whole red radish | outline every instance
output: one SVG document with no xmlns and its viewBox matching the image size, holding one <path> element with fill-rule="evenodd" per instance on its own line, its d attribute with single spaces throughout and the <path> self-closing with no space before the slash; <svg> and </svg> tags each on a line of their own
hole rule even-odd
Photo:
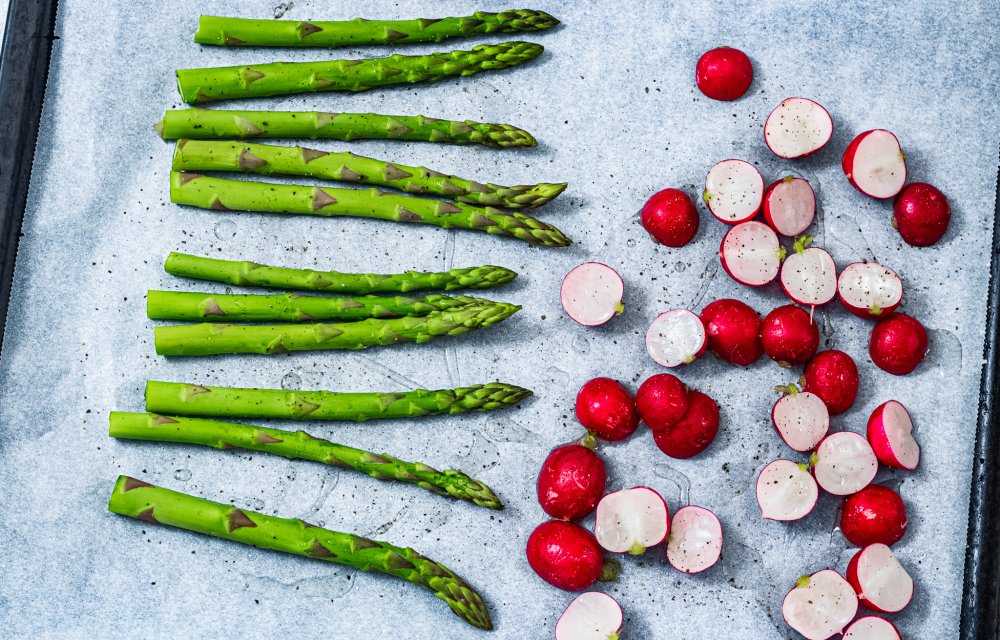
<svg viewBox="0 0 1000 640">
<path fill-rule="evenodd" d="M 628 437 L 638 428 L 639 416 L 632 396 L 622 384 L 610 378 L 600 377 L 586 382 L 578 393 L 576 401 L 576 415 L 581 424 L 598 437 L 610 442 L 619 441 Z"/>
<path fill-rule="evenodd" d="M 862 193 L 872 198 L 885 199 L 897 195 L 905 184 L 906 174 L 905 156 L 895 135 L 885 130 L 877 129 L 861 133 L 849 144 L 842 157 L 842 168 L 850 184 Z"/>
<path fill-rule="evenodd" d="M 555 587 L 570 591 L 577 591 L 587 588 L 600 578 L 604 567 L 604 563 L 601 549 L 595 537 L 589 531 L 574 523 L 557 520 L 541 523 L 533 532 L 528 539 L 526 551 L 528 561 L 533 570 L 544 580 Z"/>
<path fill-rule="evenodd" d="M 693 239 L 699 229 L 699 218 L 696 208 L 687 194 L 679 189 L 667 188 L 653 195 L 642 208 L 641 221 L 644 228 L 656 241 L 670 247 L 682 247 Z"/>
<path fill-rule="evenodd" d="M 665 454 L 674 458 L 691 458 L 706 449 L 716 437 L 719 425 L 719 412 L 717 404 L 708 396 L 698 391 L 688 390 L 688 410 L 677 424 L 662 430 L 653 431 L 654 440 L 658 448 Z"/>
<path fill-rule="evenodd" d="M 911 577 L 898 561 L 892 551 L 887 545 L 876 543 L 865 547 L 856 553 L 849 563 L 846 574 L 847 581 L 855 591 L 861 604 L 871 610 L 881 613 L 896 613 L 905 608 L 912 599 L 914 584 Z"/>
<path fill-rule="evenodd" d="M 879 461 L 890 467 L 911 470 L 918 466 L 920 458 L 920 448 L 912 434 L 913 425 L 909 414 L 903 405 L 897 401 L 890 400 L 876 408 L 872 413 L 867 423 L 867 437 Z"/>
<path fill-rule="evenodd" d="M 873 484 L 844 499 L 841 517 L 840 526 L 845 538 L 855 546 L 862 547 L 877 543 L 891 546 L 901 539 L 907 529 L 907 518 L 905 506 L 899 495 L 890 488 L 883 485 Z"/>
<path fill-rule="evenodd" d="M 827 350 L 817 354 L 807 366 L 804 373 L 804 391 L 816 394 L 825 402 L 831 414 L 839 414 L 850 408 L 857 396 L 859 381 L 858 369 L 852 358 L 846 353 L 836 350 Z"/>
<path fill-rule="evenodd" d="M 604 492 L 606 484 L 606 469 L 604 463 L 594 451 L 582 445 L 572 444 L 555 448 L 544 461 L 539 474 L 537 485 L 538 500 L 544 511 L 553 518 L 571 520 L 586 516 L 594 509 Z"/>
<path fill-rule="evenodd" d="M 700 314 L 708 336 L 708 348 L 720 358 L 734 365 L 745 366 L 754 363 L 763 352 L 760 335 L 761 329 L 761 322 L 759 314 L 746 304 L 735 299 L 721 299 L 708 304 Z"/>
<path fill-rule="evenodd" d="M 881 320 L 873 327 L 869 345 L 869 351 L 872 361 L 880 368 L 889 373 L 896 375 L 905 375 L 911 373 L 925 357 L 928 347 L 928 339 L 926 331 L 921 323 L 911 316 L 897 312 Z"/>
<path fill-rule="evenodd" d="M 673 426 L 680 421 L 689 408 L 688 389 L 678 378 L 670 374 L 662 373 L 650 377 L 641 384 L 636 394 L 636 405 L 642 421 L 654 431 L 662 430 Z"/>
<path fill-rule="evenodd" d="M 913 246 L 923 247 L 933 245 L 941 239 L 947 230 L 951 216 L 950 206 L 947 199 L 941 191 L 928 183 L 911 183 L 900 192 L 894 204 L 893 226 L 898 230 L 904 241 Z"/>
<path fill-rule="evenodd" d="M 793 304 L 788 304 L 774 309 L 765 316 L 761 328 L 761 343 L 765 354 L 783 366 L 804 364 L 816 355 L 820 338 L 818 326 L 811 315 L 803 309 Z"/>
<path fill-rule="evenodd" d="M 696 82 L 702 93 L 713 100 L 730 101 L 743 97 L 753 80 L 753 66 L 747 55 L 738 49 L 727 47 L 720 47 L 709 51 L 702 55 L 696 64 Z"/>
</svg>

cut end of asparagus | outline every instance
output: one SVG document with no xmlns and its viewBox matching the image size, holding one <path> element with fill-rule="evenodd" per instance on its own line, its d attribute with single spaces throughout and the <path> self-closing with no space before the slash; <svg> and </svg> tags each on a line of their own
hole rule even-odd
<svg viewBox="0 0 1000 640">
<path fill-rule="evenodd" d="M 158 135 L 162 139 L 164 139 L 163 135 L 164 121 L 162 118 L 156 122 L 153 126 Z"/>
</svg>

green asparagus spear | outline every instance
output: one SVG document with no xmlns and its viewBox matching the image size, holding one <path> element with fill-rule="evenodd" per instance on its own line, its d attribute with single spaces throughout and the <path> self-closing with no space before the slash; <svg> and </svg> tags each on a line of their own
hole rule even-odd
<svg viewBox="0 0 1000 640">
<path fill-rule="evenodd" d="M 367 20 L 360 18 L 348 21 L 291 21 L 202 16 L 194 39 L 196 43 L 211 45 L 297 47 L 336 47 L 381 44 L 402 44 L 418 42 L 438 42 L 450 38 L 496 33 L 529 32 L 544 30 L 557 25 L 559 21 L 545 12 L 527 9 L 505 11 L 498 13 L 476 12 L 472 16 L 406 20 Z"/>
<path fill-rule="evenodd" d="M 520 239 L 533 244 L 552 247 L 570 246 L 571 240 L 557 229 L 526 214 L 410 196 L 392 194 L 372 188 L 366 190 L 317 187 L 233 180 L 184 172 L 171 172 L 171 202 L 208 209 L 301 214 L 305 215 L 358 217 L 434 225 L 446 228 L 457 227 Z"/>
<path fill-rule="evenodd" d="M 481 45 L 471 49 L 417 56 L 394 55 L 383 58 L 320 61 L 316 62 L 279 62 L 257 65 L 177 70 L 178 89 L 184 102 L 191 104 L 218 100 L 330 91 L 360 91 L 387 85 L 434 81 L 451 76 L 468 76 L 485 70 L 504 69 L 533 60 L 543 52 L 543 46 L 525 42 L 508 42 L 495 45 Z"/>
<path fill-rule="evenodd" d="M 357 421 L 374 419 L 407 418 L 443 414 L 458 414 L 471 411 L 484 412 L 512 406 L 533 394 L 530 390 L 498 382 L 462 388 L 427 391 L 422 389 L 403 392 L 344 392 L 233 388 L 154 381 L 145 383 L 145 410 L 156 414 L 240 418 Z"/>
<path fill-rule="evenodd" d="M 487 630 L 492 628 L 489 613 L 480 595 L 463 580 L 447 568 L 408 548 L 403 548 L 351 534 L 335 532 L 312 525 L 299 519 L 288 519 L 263 514 L 161 488 L 127 476 L 119 476 L 109 500 L 108 511 L 153 523 L 162 524 L 259 547 L 351 566 L 361 571 L 386 573 L 426 589 L 448 604 L 454 613 L 474 626 Z"/>
<path fill-rule="evenodd" d="M 285 138 L 334 139 L 346 141 L 361 139 L 384 139 L 431 142 L 453 144 L 479 144 L 492 147 L 534 147 L 538 143 L 530 133 L 507 124 L 481 123 L 469 120 L 455 121 L 419 116 L 386 115 L 369 113 L 351 113 L 209 110 L 201 108 L 166 111 L 164 118 L 154 126 L 162 139 L 218 139 Z"/>
<path fill-rule="evenodd" d="M 239 448 L 269 453 L 291 459 L 307 460 L 357 470 L 379 480 L 395 480 L 414 484 L 428 491 L 466 501 L 495 510 L 503 509 L 503 505 L 489 487 L 457 470 L 438 471 L 422 463 L 407 462 L 385 454 L 378 454 L 327 441 L 300 430 L 295 432 L 199 418 L 166 416 L 156 414 L 111 412 L 109 419 L 109 436 L 117 438 L 204 445 L 221 449 Z"/>
<path fill-rule="evenodd" d="M 248 261 L 229 261 L 171 252 L 165 262 L 164 268 L 167 273 L 183 277 L 227 283 L 238 286 L 252 286 L 270 288 L 307 290 L 346 294 L 401 293 L 432 290 L 481 289 L 500 286 L 511 281 L 517 276 L 516 272 L 502 267 L 484 266 L 455 269 L 444 272 L 424 272 L 410 271 L 399 274 L 355 274 L 264 265 Z"/>
<path fill-rule="evenodd" d="M 421 343 L 438 336 L 463 334 L 495 324 L 514 314 L 521 307 L 502 303 L 470 305 L 447 311 L 435 312 L 423 317 L 384 320 L 374 319 L 345 323 L 268 325 L 237 325 L 206 323 L 194 325 L 159 326 L 154 329 L 156 354 L 167 356 L 187 356 L 244 353 L 270 354 L 293 351 L 339 349 L 361 349 L 371 346 L 410 342 Z"/>
<path fill-rule="evenodd" d="M 423 167 L 410 166 L 361 156 L 348 152 L 326 152 L 305 148 L 222 141 L 182 140 L 178 141 L 173 159 L 173 169 L 183 171 L 223 171 L 250 172 L 264 175 L 305 176 L 321 179 L 363 183 L 390 187 L 414 194 L 432 194 L 475 205 L 518 209 L 538 207 L 549 202 L 566 188 L 566 183 L 507 186 L 481 183 L 440 173 Z"/>
</svg>

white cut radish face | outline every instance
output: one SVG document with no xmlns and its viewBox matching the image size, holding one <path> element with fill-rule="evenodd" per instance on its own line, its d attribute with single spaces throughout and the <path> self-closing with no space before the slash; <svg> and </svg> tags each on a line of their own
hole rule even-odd
<svg viewBox="0 0 1000 640">
<path fill-rule="evenodd" d="M 810 247 L 799 253 L 793 253 L 786 258 L 781 269 L 781 283 L 788 296 L 794 301 L 807 306 L 822 305 L 834 298 L 837 291 L 837 282 L 836 265 L 828 252 L 820 248 Z"/>
<path fill-rule="evenodd" d="M 849 177 L 861 192 L 875 198 L 890 198 L 899 193 L 905 183 L 906 175 L 905 159 L 897 139 L 891 132 L 883 130 L 874 130 L 866 133 L 857 145 L 849 169 Z"/>
<path fill-rule="evenodd" d="M 764 467 L 758 478 L 756 488 L 756 496 L 764 519 L 779 521 L 791 521 L 800 519 L 810 513 L 815 506 L 818 496 L 818 487 L 807 466 L 787 460 L 777 460 Z"/>
<path fill-rule="evenodd" d="M 872 448 L 865 438 L 853 432 L 838 432 L 828 436 L 819 444 L 814 455 L 814 474 L 819 486 L 829 493 L 842 496 L 855 493 L 871 483 L 877 472 L 878 462 Z"/>
<path fill-rule="evenodd" d="M 887 402 L 875 410 L 869 424 L 869 439 L 877 456 L 884 463 L 894 467 L 912 470 L 918 466 L 920 458 L 920 447 L 912 435 L 913 423 L 905 407 L 897 401 L 893 400 Z"/>
<path fill-rule="evenodd" d="M 889 268 L 875 263 L 853 263 L 844 268 L 838 280 L 838 292 L 844 304 L 856 313 L 866 313 L 873 317 L 884 315 L 899 306 L 903 292 L 902 283 L 896 272 Z"/>
<path fill-rule="evenodd" d="M 829 412 L 826 405 L 819 396 L 810 392 L 801 392 L 785 395 L 776 402 L 772 411 L 772 418 L 776 429 L 783 440 L 792 449 L 802 452 L 813 450 L 826 435 L 829 429 Z"/>
<path fill-rule="evenodd" d="M 752 221 L 736 225 L 728 231 L 722 242 L 720 256 L 725 269 L 734 279 L 742 284 L 760 286 L 773 281 L 778 275 L 781 264 L 779 240 L 774 231 L 763 223 Z"/>
<path fill-rule="evenodd" d="M 857 619 L 845 632 L 841 640 L 901 640 L 901 637 L 894 625 L 885 619 L 874 616 L 868 616 Z"/>
<path fill-rule="evenodd" d="M 608 494 L 602 498 L 597 507 L 594 534 L 600 545 L 610 552 L 640 554 L 647 548 L 662 542 L 669 532 L 669 515 L 666 504 L 659 494 L 647 487 L 636 487 Z"/>
<path fill-rule="evenodd" d="M 860 551 L 857 561 L 857 579 L 860 589 L 859 598 L 870 603 L 881 612 L 894 613 L 902 610 L 909 604 L 913 593 L 913 583 L 912 579 L 896 558 L 889 547 L 883 544 L 873 544 Z"/>
<path fill-rule="evenodd" d="M 719 220 L 728 224 L 736 224 L 751 219 L 761 207 L 764 191 L 764 181 L 758 170 L 750 163 L 740 160 L 725 160 L 713 166 L 706 179 L 706 187 L 703 196 L 710 210 Z"/>
<path fill-rule="evenodd" d="M 854 618 L 858 608 L 858 599 L 849 583 L 835 571 L 825 570 L 800 579 L 796 586 L 785 597 L 782 608 L 785 621 L 794 629 L 809 640 L 825 640 L 843 631 L 847 624 Z"/>
<path fill-rule="evenodd" d="M 593 326 L 603 324 L 622 311 L 621 302 L 624 288 L 622 279 L 615 270 L 601 263 L 590 262 L 579 265 L 569 272 L 563 281 L 560 292 L 562 306 L 571 318 L 582 325 Z"/>
<path fill-rule="evenodd" d="M 807 181 L 801 178 L 784 179 L 773 186 L 766 196 L 765 210 L 768 221 L 778 233 L 790 237 L 799 235 L 808 229 L 815 217 L 816 203 L 814 191 Z"/>
<path fill-rule="evenodd" d="M 612 597 L 600 592 L 588 592 L 582 594 L 571 602 L 556 624 L 555 633 L 556 640 L 608 640 L 616 637 L 621 628 L 623 617 L 621 607 Z"/>
<path fill-rule="evenodd" d="M 651 358 L 660 365 L 667 367 L 674 367 L 692 362 L 705 351 L 706 334 L 704 325 L 699 317 L 689 310 L 677 309 L 660 314 L 649 327 L 646 336 L 646 347 Z"/>
<path fill-rule="evenodd" d="M 832 120 L 827 110 L 814 101 L 803 98 L 789 98 L 782 101 L 771 113 L 766 120 L 764 128 L 765 141 L 772 152 L 780 157 L 790 159 L 804 157 L 817 151 L 829 141 L 833 132 Z"/>
<path fill-rule="evenodd" d="M 686 506 L 675 512 L 671 527 L 671 531 L 667 547 L 667 559 L 673 567 L 687 574 L 699 573 L 711 567 L 717 562 L 721 555 L 723 541 L 721 523 L 711 511 L 698 506 Z"/>
</svg>

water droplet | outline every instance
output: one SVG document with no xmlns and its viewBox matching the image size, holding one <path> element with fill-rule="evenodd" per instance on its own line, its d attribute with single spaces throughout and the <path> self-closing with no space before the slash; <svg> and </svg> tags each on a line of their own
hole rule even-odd
<svg viewBox="0 0 1000 640">
<path fill-rule="evenodd" d="M 629 238 L 626 242 L 626 246 L 630 248 L 634 248 L 635 247 L 637 243 L 635 239 L 633 238 Z"/>
<path fill-rule="evenodd" d="M 253 498 L 248 501 L 250 508 L 255 511 L 262 511 L 265 506 L 265 502 L 258 498 Z"/>
<path fill-rule="evenodd" d="M 228 220 L 222 220 L 217 222 L 214 228 L 214 235 L 220 240 L 228 240 L 233 238 L 236 236 L 237 228 L 235 222 Z"/>
<path fill-rule="evenodd" d="M 683 473 L 664 463 L 659 463 L 654 468 L 654 475 L 670 483 L 675 487 L 666 496 L 670 504 L 678 504 L 682 506 L 687 506 L 690 502 L 690 491 L 691 483 L 689 477 Z"/>
<path fill-rule="evenodd" d="M 535 439 L 538 435 L 514 420 L 509 418 L 502 418 L 494 422 L 490 422 L 486 429 L 486 435 L 495 442 L 511 442 L 524 443 Z"/>
<path fill-rule="evenodd" d="M 192 472 L 188 469 L 177 469 L 174 473 L 174 478 L 179 481 L 184 482 L 188 481 L 192 476 Z"/>
<path fill-rule="evenodd" d="M 287 390 L 300 390 L 302 381 L 300 376 L 296 372 L 292 371 L 285 374 L 281 380 L 281 388 Z"/>
<path fill-rule="evenodd" d="M 572 348 L 580 355 L 586 354 L 589 350 L 590 346 L 589 341 L 583 334 L 577 334 L 572 341 Z"/>
<path fill-rule="evenodd" d="M 928 351 L 923 366 L 934 370 L 938 376 L 952 378 L 961 371 L 963 363 L 963 352 L 962 345 L 958 337 L 950 331 L 945 329 L 928 329 Z M 921 369 L 917 368 L 918 374 Z"/>
</svg>

